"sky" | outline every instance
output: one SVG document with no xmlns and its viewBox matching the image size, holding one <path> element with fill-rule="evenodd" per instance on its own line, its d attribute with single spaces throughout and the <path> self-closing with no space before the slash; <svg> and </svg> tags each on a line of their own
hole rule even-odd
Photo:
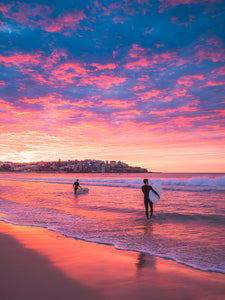
<svg viewBox="0 0 225 300">
<path fill-rule="evenodd" d="M 93 1 L 87 0 L 35 0 L 33 1 L 0 1 L 0 161 L 27 162 L 84 159 L 111 160 L 122 161 L 134 166 L 146 167 L 149 171 L 164 172 L 225 172 L 225 46 L 225 0 L 122 0 L 118 1 L 100 0 Z"/>
</svg>

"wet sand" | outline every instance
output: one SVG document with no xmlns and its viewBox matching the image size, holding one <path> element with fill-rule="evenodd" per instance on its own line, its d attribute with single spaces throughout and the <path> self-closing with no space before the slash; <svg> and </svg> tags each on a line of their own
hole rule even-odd
<svg viewBox="0 0 225 300">
<path fill-rule="evenodd" d="M 42 228 L 17 226 L 0 222 L 0 266 L 0 282 L 1 300 L 27 299 L 31 300 L 66 299 L 137 299 L 224 299 L 225 291 L 225 274 L 199 271 L 172 261 L 137 252 L 116 250 L 113 246 L 103 245 L 67 238 L 59 234 Z"/>
</svg>

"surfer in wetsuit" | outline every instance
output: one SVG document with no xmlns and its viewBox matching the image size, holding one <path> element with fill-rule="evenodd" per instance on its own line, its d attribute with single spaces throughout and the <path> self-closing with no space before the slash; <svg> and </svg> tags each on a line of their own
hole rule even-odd
<svg viewBox="0 0 225 300">
<path fill-rule="evenodd" d="M 151 218 L 153 214 L 153 203 L 149 198 L 149 193 L 151 189 L 160 199 L 160 195 L 153 189 L 151 185 L 148 185 L 148 179 L 145 179 L 143 180 L 144 184 L 142 187 L 142 191 L 144 195 L 144 203 L 146 212 L 146 216 L 148 220 L 149 218 L 148 205 L 150 205 L 151 213 Z"/>
<path fill-rule="evenodd" d="M 81 189 L 80 183 L 79 185 L 79 180 L 78 179 L 73 183 L 74 193 L 76 194 L 77 189 L 80 187 Z"/>
</svg>

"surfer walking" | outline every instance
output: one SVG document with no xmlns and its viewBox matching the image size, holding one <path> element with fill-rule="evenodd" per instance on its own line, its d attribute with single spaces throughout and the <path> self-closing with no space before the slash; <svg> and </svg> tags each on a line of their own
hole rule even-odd
<svg viewBox="0 0 225 300">
<path fill-rule="evenodd" d="M 153 203 L 149 198 L 149 192 L 152 190 L 160 199 L 160 195 L 153 189 L 151 185 L 148 184 L 148 179 L 144 179 L 143 181 L 144 185 L 142 187 L 142 191 L 144 195 L 144 203 L 146 212 L 146 216 L 148 220 L 149 219 L 149 215 L 148 206 L 150 206 L 151 214 L 151 218 L 153 215 Z"/>
<path fill-rule="evenodd" d="M 76 194 L 77 189 L 80 187 L 81 188 L 79 181 L 79 179 L 78 179 L 73 183 L 74 193 Z"/>
</svg>

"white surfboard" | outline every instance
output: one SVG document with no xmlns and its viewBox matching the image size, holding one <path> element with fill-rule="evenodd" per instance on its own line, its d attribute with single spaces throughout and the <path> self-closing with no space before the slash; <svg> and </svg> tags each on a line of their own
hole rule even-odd
<svg viewBox="0 0 225 300">
<path fill-rule="evenodd" d="M 162 185 L 161 181 L 156 181 L 152 186 L 153 189 L 160 195 L 161 195 L 162 189 Z M 154 203 L 156 203 L 159 199 L 159 197 L 151 190 L 150 189 L 149 195 L 149 199 Z"/>
<path fill-rule="evenodd" d="M 81 189 L 77 189 L 76 194 L 85 194 L 89 192 L 89 189 L 87 188 L 79 188 Z M 74 193 L 75 193 L 75 192 L 74 191 Z"/>
</svg>

